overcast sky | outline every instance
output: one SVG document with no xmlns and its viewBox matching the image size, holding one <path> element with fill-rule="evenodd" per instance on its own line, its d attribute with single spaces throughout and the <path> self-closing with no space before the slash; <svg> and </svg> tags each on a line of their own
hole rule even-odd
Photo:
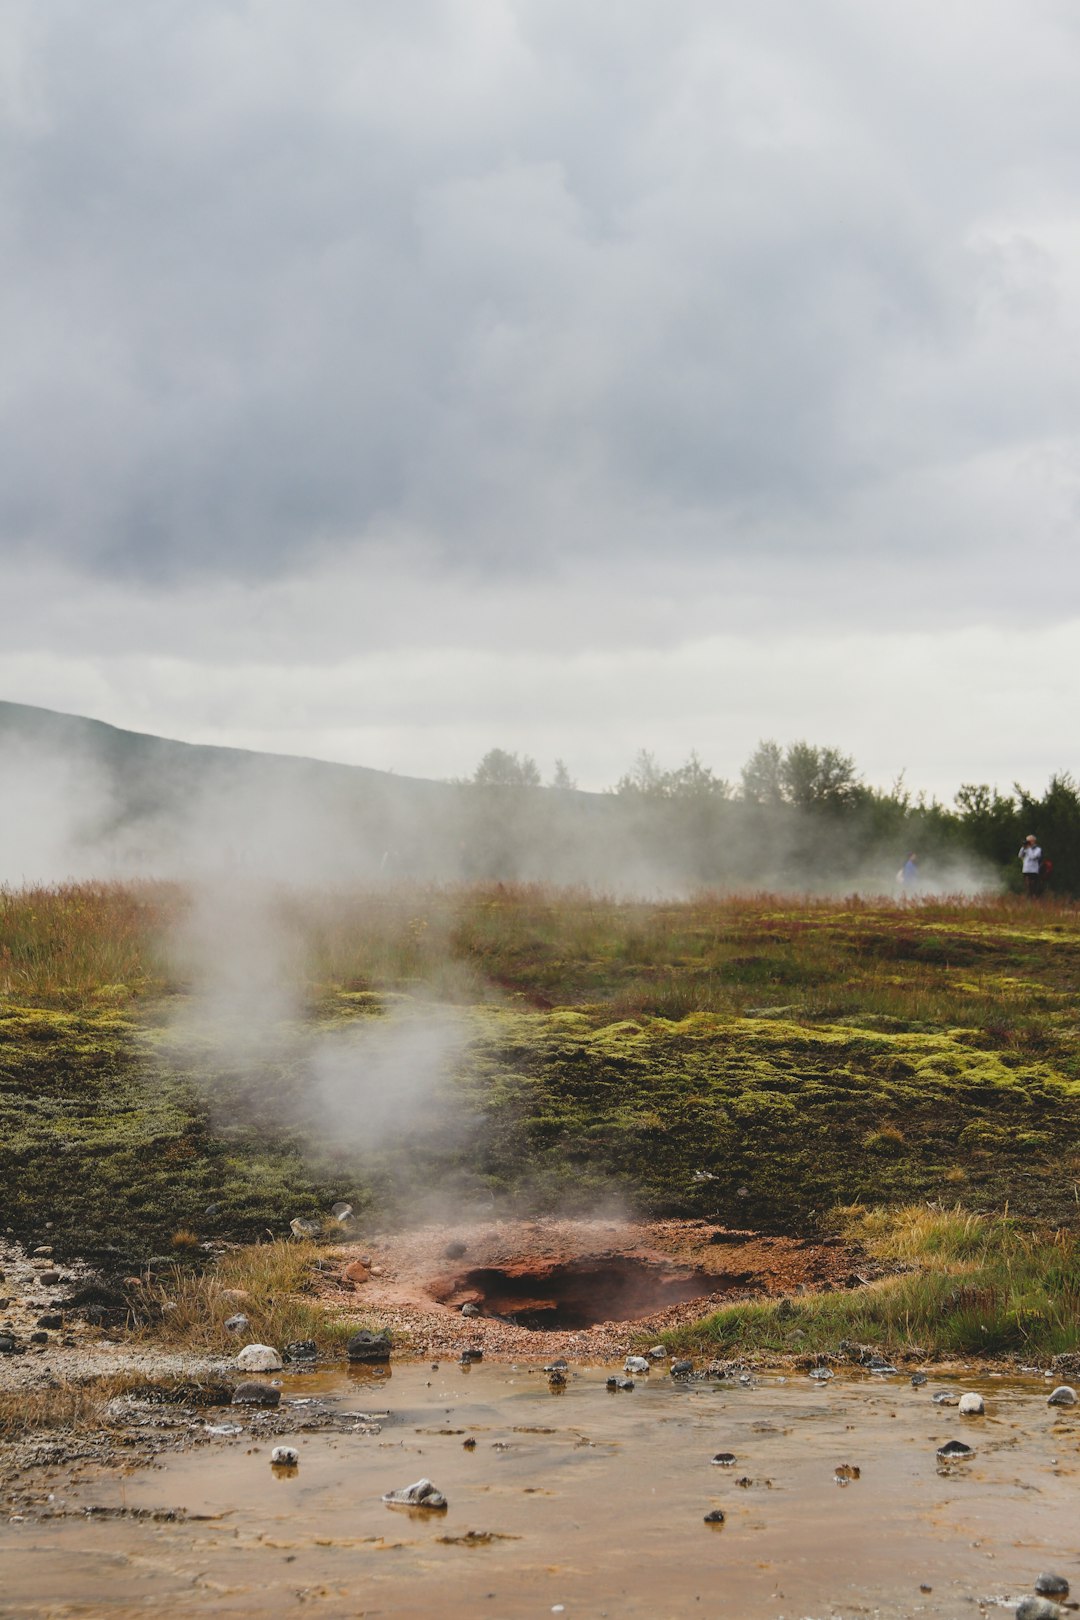
<svg viewBox="0 0 1080 1620">
<path fill-rule="evenodd" d="M 1080 12 L 1072 0 L 578 0 L 7 0 L 0 15 L 0 321 L 0 695 L 178 737 L 326 756 L 423 775 L 466 774 L 493 744 L 565 761 L 584 787 L 610 784 L 645 746 L 671 766 L 692 750 L 730 776 L 763 735 L 835 744 L 855 754 L 868 779 L 952 792 L 962 779 L 1041 784 L 1052 769 L 1078 766 L 1080 430 Z"/>
</svg>

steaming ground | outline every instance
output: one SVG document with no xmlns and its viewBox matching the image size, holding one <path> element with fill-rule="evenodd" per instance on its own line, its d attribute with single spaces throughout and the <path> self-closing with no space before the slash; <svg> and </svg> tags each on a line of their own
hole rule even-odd
<svg viewBox="0 0 1080 1620">
<path fill-rule="evenodd" d="M 781 891 L 897 897 L 896 874 L 917 835 L 906 824 L 883 834 L 873 818 L 827 816 L 708 795 L 673 802 L 557 789 L 454 785 L 315 761 L 174 743 L 67 716 L 0 704 L 5 789 L 0 799 L 0 880 L 11 884 L 136 877 L 185 881 L 219 894 L 239 881 L 272 891 L 281 886 L 499 881 L 581 886 L 624 898 L 684 898 L 707 887 L 730 892 Z M 939 840 L 924 856 L 919 893 L 924 897 L 988 892 L 1000 887 L 1000 874 L 987 863 Z M 260 944 L 260 951 L 290 947 L 287 940 Z"/>
</svg>

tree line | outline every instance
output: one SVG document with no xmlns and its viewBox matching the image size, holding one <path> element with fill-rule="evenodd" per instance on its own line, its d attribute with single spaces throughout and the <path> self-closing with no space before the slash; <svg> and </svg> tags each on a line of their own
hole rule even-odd
<svg viewBox="0 0 1080 1620">
<path fill-rule="evenodd" d="M 464 784 L 498 816 L 518 799 L 510 790 L 549 788 L 568 800 L 609 800 L 611 827 L 628 835 L 637 856 L 659 856 L 689 881 L 728 882 L 740 877 L 736 848 L 744 850 L 743 865 L 760 867 L 762 879 L 805 887 L 879 873 L 885 887 L 908 854 L 915 852 L 926 880 L 947 887 L 949 873 L 964 870 L 1019 891 L 1021 884 L 1017 850 L 1031 831 L 1053 863 L 1052 892 L 1080 897 L 1080 787 L 1069 771 L 1056 772 L 1040 794 L 1016 782 L 1008 793 L 988 784 L 962 783 L 951 805 L 908 788 L 901 777 L 886 791 L 866 784 L 852 756 L 837 748 L 798 741 L 783 746 L 774 740 L 760 741 L 734 782 L 718 775 L 694 753 L 676 768 L 662 768 L 652 754 L 642 749 L 628 772 L 602 795 L 580 795 L 565 763 L 558 760 L 546 785 L 534 758 L 498 748 L 489 751 Z"/>
</svg>

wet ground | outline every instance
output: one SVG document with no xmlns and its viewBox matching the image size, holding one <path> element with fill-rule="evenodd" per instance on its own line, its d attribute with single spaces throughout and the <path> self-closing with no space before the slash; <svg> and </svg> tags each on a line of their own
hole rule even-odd
<svg viewBox="0 0 1080 1620">
<path fill-rule="evenodd" d="M 167 1609 L 177 1616 L 483 1616 L 740 1617 L 968 1617 L 1022 1596 L 1042 1568 L 1056 1568 L 1080 1586 L 1080 1411 L 1049 1408 L 1044 1380 L 978 1377 L 912 1388 L 907 1377 L 854 1373 L 819 1384 L 803 1374 L 681 1383 L 659 1366 L 626 1393 L 607 1391 L 608 1368 L 571 1369 L 565 1390 L 553 1394 L 543 1373 L 521 1365 L 428 1363 L 284 1375 L 282 1408 L 265 1416 L 235 1408 L 183 1416 L 195 1444 L 162 1454 L 152 1468 L 58 1470 L 48 1499 L 0 1526 L 0 1613 L 10 1617 L 144 1617 Z M 423 1476 L 431 1478 L 450 1504 L 442 1514 L 388 1507 L 380 1496 Z M 931 1397 L 970 1388 L 985 1395 L 987 1415 L 969 1420 Z M 975 1448 L 969 1461 L 943 1466 L 936 1447 L 957 1437 Z M 285 1441 L 301 1454 L 293 1474 L 271 1468 L 271 1447 Z M 237 1435 L 210 1432 L 234 1421 L 244 1425 Z M 726 1519 L 716 1527 L 703 1521 L 717 1507 Z M 710 1462 L 719 1451 L 734 1454 L 728 1467 Z"/>
</svg>

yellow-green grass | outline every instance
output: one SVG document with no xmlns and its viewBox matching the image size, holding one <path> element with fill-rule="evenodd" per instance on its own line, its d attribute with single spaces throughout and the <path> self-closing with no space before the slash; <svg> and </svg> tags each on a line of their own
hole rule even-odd
<svg viewBox="0 0 1080 1620">
<path fill-rule="evenodd" d="M 908 1269 L 853 1290 L 734 1304 L 665 1337 L 673 1349 L 723 1356 L 837 1354 L 843 1340 L 873 1347 L 892 1355 L 934 1359 L 973 1355 L 1009 1355 L 1043 1364 L 1053 1355 L 1076 1350 L 1080 1342 L 1080 1245 L 1076 1231 L 1033 1229 L 1014 1219 L 922 1207 L 888 1211 L 847 1210 L 841 1214 L 845 1236 L 863 1243 L 877 1257 Z"/>
</svg>

